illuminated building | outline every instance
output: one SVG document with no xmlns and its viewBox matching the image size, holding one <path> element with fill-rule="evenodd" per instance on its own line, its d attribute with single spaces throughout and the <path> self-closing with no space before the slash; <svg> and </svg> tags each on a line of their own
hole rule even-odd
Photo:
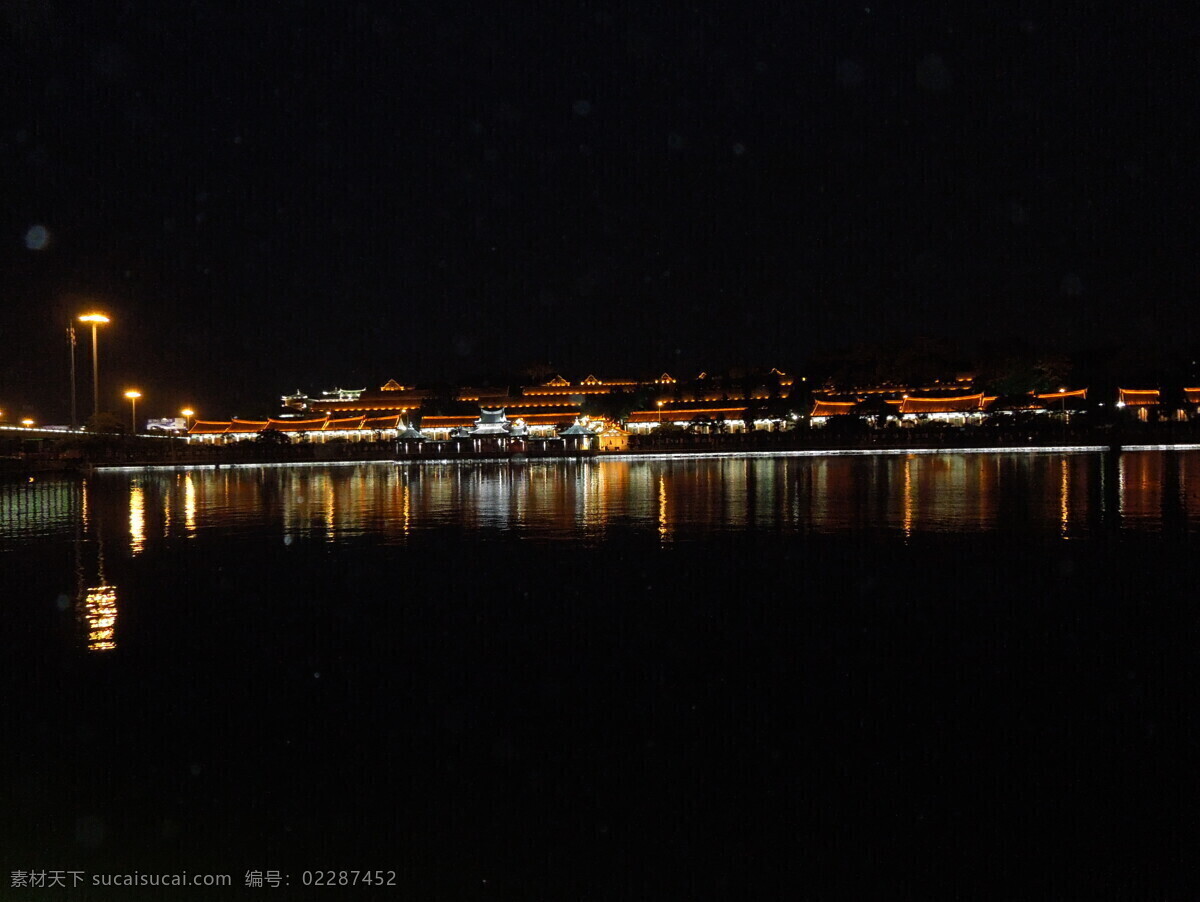
<svg viewBox="0 0 1200 902">
<path fill-rule="evenodd" d="M 598 434 L 598 450 L 605 452 L 623 452 L 629 450 L 629 438 L 630 432 L 615 424 L 609 424 Z"/>
<path fill-rule="evenodd" d="M 634 411 L 628 418 L 627 427 L 632 434 L 641 435 L 648 434 L 665 423 L 684 428 L 692 428 L 696 431 L 740 433 L 746 431 L 747 406 L 723 407 L 686 407 L 665 405 L 655 410 Z"/>
<path fill-rule="evenodd" d="M 304 441 L 321 443 L 336 439 L 358 442 L 367 441 L 386 441 L 396 439 L 400 432 L 400 414 L 376 417 L 356 416 L 342 418 L 272 419 L 261 421 L 248 421 L 235 419 L 230 421 L 196 421 L 188 432 L 189 441 L 220 444 L 254 439 L 267 430 L 278 431 L 293 441 Z"/>
</svg>

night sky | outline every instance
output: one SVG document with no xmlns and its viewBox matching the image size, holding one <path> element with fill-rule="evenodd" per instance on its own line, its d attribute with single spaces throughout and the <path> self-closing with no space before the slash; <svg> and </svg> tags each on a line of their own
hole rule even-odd
<svg viewBox="0 0 1200 902">
<path fill-rule="evenodd" d="M 63 423 L 68 413 L 66 322 L 93 304 L 115 317 L 101 339 L 102 384 L 114 410 L 126 385 L 142 387 L 146 415 L 172 415 L 186 402 L 215 417 L 252 412 L 287 390 L 473 378 L 546 360 L 570 377 L 758 364 L 795 367 L 826 347 L 928 334 L 962 342 L 1013 337 L 1068 349 L 1124 340 L 1189 342 L 1196 338 L 1200 15 L 1129 3 L 1115 19 L 1080 4 L 1050 17 L 1038 3 L 943 13 L 929 3 L 744 3 L 718 11 L 643 3 L 137 3 L 85 4 L 24 0 L 3 3 L 0 249 L 3 289 L 0 407 Z M 89 359 L 80 343 L 80 411 L 90 412 Z"/>
</svg>

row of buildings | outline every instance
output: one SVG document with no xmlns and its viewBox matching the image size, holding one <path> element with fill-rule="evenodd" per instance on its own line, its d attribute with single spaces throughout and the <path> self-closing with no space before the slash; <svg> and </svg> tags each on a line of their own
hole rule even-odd
<svg viewBox="0 0 1200 902">
<path fill-rule="evenodd" d="M 1005 397 L 972 390 L 969 377 L 952 384 L 915 388 L 890 386 L 843 393 L 827 388 L 797 391 L 795 381 L 777 368 L 742 379 L 710 379 L 705 373 L 684 384 L 666 372 L 647 380 L 602 380 L 592 375 L 574 384 L 560 375 L 541 385 L 523 386 L 515 393 L 506 388 L 463 387 L 450 394 L 407 386 L 391 380 L 376 390 L 339 388 L 312 398 L 299 392 L 283 397 L 283 411 L 266 419 L 197 420 L 188 430 L 190 441 L 224 443 L 255 439 L 267 432 L 298 442 L 373 441 L 446 442 L 461 439 L 483 440 L 502 434 L 517 440 L 544 441 L 558 439 L 618 450 L 626 445 L 629 435 L 646 435 L 665 426 L 704 432 L 786 431 L 802 424 L 820 429 L 845 417 L 865 420 L 872 425 L 913 426 L 928 422 L 962 426 L 1017 415 L 1059 414 L 1066 417 L 1106 403 L 1089 401 L 1086 387 Z M 1200 388 L 1187 388 L 1170 400 L 1158 389 L 1120 389 L 1112 405 L 1143 420 L 1188 419 L 1200 411 Z M 444 414 L 446 408 L 469 406 L 480 412 Z"/>
</svg>

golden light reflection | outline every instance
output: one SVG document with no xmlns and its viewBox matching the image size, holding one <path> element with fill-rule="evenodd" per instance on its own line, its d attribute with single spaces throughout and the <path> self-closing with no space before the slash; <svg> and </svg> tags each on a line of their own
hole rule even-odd
<svg viewBox="0 0 1200 902">
<path fill-rule="evenodd" d="M 89 527 L 88 483 L 87 479 L 83 479 L 81 486 L 81 518 L 83 530 L 87 531 Z"/>
<path fill-rule="evenodd" d="M 163 537 L 166 538 L 170 536 L 171 512 L 171 503 L 172 491 L 164 491 L 162 494 L 164 506 L 163 509 Z"/>
<path fill-rule="evenodd" d="M 85 615 L 88 633 L 88 650 L 93 651 L 108 651 L 116 648 L 115 635 L 115 625 L 117 617 L 117 587 L 106 585 L 87 588 L 85 599 Z"/>
<path fill-rule="evenodd" d="M 911 455 L 905 457 L 903 472 L 903 531 L 906 539 L 911 537 L 913 529 L 913 489 L 911 468 L 912 460 Z"/>
<path fill-rule="evenodd" d="M 1069 503 L 1070 497 L 1069 492 L 1070 478 L 1068 461 L 1065 455 L 1060 462 L 1060 531 L 1063 537 L 1067 536 L 1069 521 Z"/>
<path fill-rule="evenodd" d="M 327 542 L 332 542 L 336 541 L 337 536 L 335 512 L 336 500 L 336 496 L 332 480 L 326 479 L 325 484 L 324 511 L 326 538 Z"/>
<path fill-rule="evenodd" d="M 145 547 L 145 500 L 143 487 L 135 482 L 130 485 L 130 506 L 129 519 L 130 549 L 132 555 L 138 555 Z"/>
<path fill-rule="evenodd" d="M 661 540 L 668 540 L 670 534 L 668 518 L 668 505 L 666 488 L 665 483 L 665 476 L 660 473 L 658 483 L 658 531 Z"/>
<path fill-rule="evenodd" d="M 195 484 L 191 472 L 184 475 L 184 505 L 185 533 L 190 538 L 194 537 L 196 530 L 196 520 L 197 504 Z"/>
<path fill-rule="evenodd" d="M 402 515 L 403 533 L 406 538 L 410 533 L 411 503 L 410 492 L 410 488 L 406 480 L 402 486 Z"/>
</svg>

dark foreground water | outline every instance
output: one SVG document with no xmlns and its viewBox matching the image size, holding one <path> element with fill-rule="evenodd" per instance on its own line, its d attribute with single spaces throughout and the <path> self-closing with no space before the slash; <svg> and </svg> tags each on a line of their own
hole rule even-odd
<svg viewBox="0 0 1200 902">
<path fill-rule="evenodd" d="M 1012 897 L 1188 898 L 1198 852 L 1196 753 L 1200 633 L 1196 587 L 1200 523 L 1200 454 L 1147 452 L 1121 456 L 1040 454 L 698 460 L 402 467 L 385 465 L 100 473 L 87 480 L 0 485 L 0 542 L 4 627 L 0 898 L 372 898 L 639 899 L 659 898 Z M 12 871 L 229 873 L 231 889 L 14 889 Z M 304 873 L 324 870 L 395 871 L 396 887 L 302 889 Z M 277 872 L 289 888 L 246 888 L 247 871 Z"/>
</svg>

